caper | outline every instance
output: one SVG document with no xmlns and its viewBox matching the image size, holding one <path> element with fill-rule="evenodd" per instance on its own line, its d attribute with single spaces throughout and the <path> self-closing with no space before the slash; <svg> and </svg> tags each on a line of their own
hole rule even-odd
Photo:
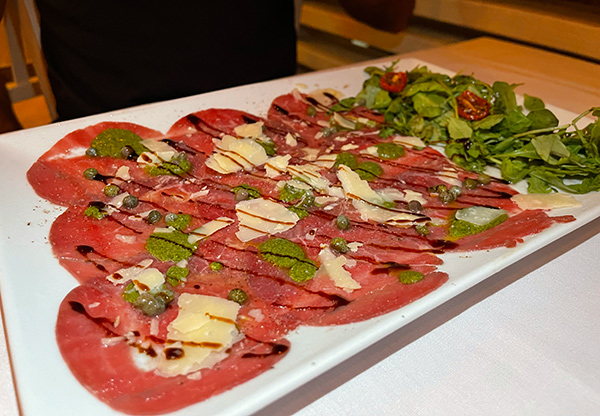
<svg viewBox="0 0 600 416">
<path fill-rule="evenodd" d="M 441 193 L 447 191 L 448 189 L 446 185 L 440 184 L 435 187 L 435 190 L 437 193 Z"/>
<path fill-rule="evenodd" d="M 449 189 L 449 193 L 453 195 L 454 199 L 458 198 L 462 193 L 462 191 L 461 187 L 454 185 Z"/>
<path fill-rule="evenodd" d="M 237 288 L 231 290 L 228 294 L 228 299 L 237 303 L 241 305 L 245 303 L 248 299 L 246 292 L 241 289 Z"/>
<path fill-rule="evenodd" d="M 167 223 L 171 223 L 176 221 L 178 216 L 176 215 L 178 214 L 171 213 L 167 213 L 165 216 L 165 222 Z"/>
<path fill-rule="evenodd" d="M 309 106 L 306 111 L 307 115 L 313 117 L 317 114 L 317 111 L 315 107 L 316 106 Z"/>
<path fill-rule="evenodd" d="M 96 148 L 92 147 L 91 147 L 87 149 L 85 153 L 87 157 L 98 157 L 98 151 Z"/>
<path fill-rule="evenodd" d="M 248 190 L 242 188 L 238 190 L 235 195 L 235 200 L 239 202 L 240 201 L 244 201 L 248 199 L 249 198 L 249 194 Z"/>
<path fill-rule="evenodd" d="M 134 304 L 135 307 L 141 310 L 142 313 L 147 316 L 155 316 L 160 314 L 164 311 L 166 307 L 165 302 L 162 297 L 156 297 L 146 291 L 138 296 Z"/>
<path fill-rule="evenodd" d="M 412 200 L 408 202 L 408 210 L 414 213 L 418 213 L 422 211 L 423 210 L 423 206 L 422 205 L 419 201 L 415 200 Z"/>
<path fill-rule="evenodd" d="M 307 208 L 312 207 L 315 203 L 315 196 L 307 193 L 305 193 L 299 205 L 299 206 L 303 208 Z"/>
<path fill-rule="evenodd" d="M 330 242 L 330 248 L 342 254 L 349 252 L 349 248 L 345 239 L 341 237 L 334 237 Z"/>
<path fill-rule="evenodd" d="M 418 224 L 416 225 L 415 226 L 415 230 L 416 230 L 418 234 L 425 236 L 429 235 L 430 233 L 430 231 L 427 225 L 425 224 Z"/>
<path fill-rule="evenodd" d="M 162 216 L 160 212 L 156 210 L 153 210 L 149 212 L 147 217 L 146 220 L 149 224 L 153 224 L 159 221 L 162 217 Z"/>
<path fill-rule="evenodd" d="M 132 146 L 128 145 L 126 145 L 122 147 L 120 152 L 122 156 L 126 159 L 128 159 L 134 156 L 135 155 L 135 151 Z"/>
<path fill-rule="evenodd" d="M 463 182 L 463 187 L 469 190 L 473 190 L 477 188 L 478 184 L 477 180 L 476 180 L 472 178 L 466 178 Z"/>
<path fill-rule="evenodd" d="M 209 264 L 211 265 L 210 266 L 211 270 L 215 271 L 219 271 L 223 269 L 223 264 L 219 262 L 213 262 Z"/>
<path fill-rule="evenodd" d="M 96 175 L 99 173 L 97 169 L 93 168 L 89 168 L 84 170 L 83 175 L 86 179 L 92 180 L 95 179 Z"/>
<path fill-rule="evenodd" d="M 438 197 L 443 204 L 447 204 L 453 202 L 455 199 L 454 195 L 448 191 L 447 190 L 443 190 L 445 191 L 440 192 L 438 196 Z"/>
<path fill-rule="evenodd" d="M 138 206 L 139 202 L 138 198 L 133 195 L 129 195 L 125 196 L 122 202 L 123 202 L 123 206 L 129 209 L 130 209 L 134 208 Z"/>
<path fill-rule="evenodd" d="M 348 230 L 350 227 L 350 220 L 344 215 L 339 215 L 336 219 L 336 225 L 338 229 L 343 230 Z"/>
<path fill-rule="evenodd" d="M 164 302 L 165 306 L 172 302 L 174 298 L 174 293 L 171 291 L 167 289 L 162 289 L 153 296 L 156 298 L 160 298 Z"/>
<path fill-rule="evenodd" d="M 491 181 L 491 177 L 488 175 L 484 173 L 482 173 L 478 175 L 477 181 L 482 184 L 484 185 L 488 185 Z"/>
<path fill-rule="evenodd" d="M 114 184 L 110 184 L 106 186 L 105 186 L 103 190 L 104 194 L 108 197 L 113 197 L 117 196 L 120 192 L 120 188 L 116 185 Z"/>
</svg>

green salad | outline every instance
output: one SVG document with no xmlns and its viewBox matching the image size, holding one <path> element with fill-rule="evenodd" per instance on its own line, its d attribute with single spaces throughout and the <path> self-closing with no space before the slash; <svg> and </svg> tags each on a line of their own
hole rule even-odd
<svg viewBox="0 0 600 416">
<path fill-rule="evenodd" d="M 364 70 L 369 76 L 356 96 L 343 99 L 333 107 L 332 111 L 346 111 L 356 106 L 363 105 L 384 115 L 385 121 L 379 133 L 383 138 L 396 134 L 420 137 L 425 143 L 443 145 L 447 156 L 457 164 L 470 171 L 481 172 L 488 166 L 499 167 L 503 179 L 513 183 L 523 180 L 528 181 L 528 191 L 534 193 L 547 193 L 559 190 L 579 194 L 600 190 L 600 107 L 592 107 L 567 124 L 559 124 L 559 120 L 540 98 L 524 94 L 523 104 L 519 105 L 514 89 L 519 85 L 498 81 L 490 85 L 470 75 L 460 74 L 453 76 L 433 72 L 423 65 L 406 72 L 395 72 L 395 61 L 389 68 L 368 67 Z"/>
</svg>

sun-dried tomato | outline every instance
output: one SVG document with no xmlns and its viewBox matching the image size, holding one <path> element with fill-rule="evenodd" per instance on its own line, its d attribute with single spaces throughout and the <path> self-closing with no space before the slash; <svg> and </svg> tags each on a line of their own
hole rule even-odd
<svg viewBox="0 0 600 416">
<path fill-rule="evenodd" d="M 380 84 L 381 88 L 385 90 L 393 93 L 397 93 L 401 91 L 406 86 L 407 82 L 407 76 L 405 72 L 386 72 L 380 79 Z"/>
<path fill-rule="evenodd" d="M 465 90 L 457 97 L 458 111 L 459 116 L 468 120 L 480 120 L 489 115 L 491 106 L 490 102 L 470 91 Z"/>
</svg>

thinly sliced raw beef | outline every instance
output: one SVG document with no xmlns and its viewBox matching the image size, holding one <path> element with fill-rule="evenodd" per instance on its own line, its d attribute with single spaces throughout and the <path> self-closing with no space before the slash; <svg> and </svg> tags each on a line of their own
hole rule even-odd
<svg viewBox="0 0 600 416">
<path fill-rule="evenodd" d="M 47 152 L 29 169 L 28 178 L 39 196 L 69 208 L 53 223 L 49 238 L 56 259 L 83 284 L 67 295 L 60 308 L 56 328 L 58 346 L 74 375 L 90 392 L 115 409 L 129 414 L 156 414 L 176 410 L 225 391 L 271 368 L 290 347 L 284 336 L 302 325 L 322 326 L 354 323 L 389 313 L 432 292 L 449 281 L 439 254 L 449 251 L 469 251 L 512 246 L 558 222 L 570 221 L 571 217 L 552 218 L 544 211 L 522 211 L 510 198 L 518 192 L 498 180 L 469 189 L 462 183 L 476 176 L 456 166 L 436 149 L 406 144 L 399 135 L 382 139 L 378 135 L 384 116 L 361 107 L 335 114 L 328 110 L 339 101 L 326 91 L 318 97 L 294 92 L 275 98 L 265 118 L 232 109 L 207 109 L 190 114 L 176 121 L 166 134 L 130 123 L 103 123 L 70 133 Z M 159 316 L 148 318 L 123 299 L 125 282 L 112 283 L 106 277 L 127 268 L 143 267 L 148 262 L 163 275 L 175 264 L 189 274 L 181 281 L 164 283 L 176 300 L 195 293 L 227 300 L 233 288 L 244 292 L 235 327 L 244 335 L 213 368 L 201 370 L 201 378 L 181 375 L 166 377 L 144 369 L 131 357 L 150 356 L 167 337 L 167 327 L 178 312 L 174 302 Z M 163 141 L 153 156 L 175 153 L 190 162 L 189 172 L 154 176 L 142 162 L 108 157 L 89 157 L 84 154 L 94 138 L 107 128 L 127 129 L 142 137 Z M 457 210 L 473 206 L 503 208 L 510 216 L 506 222 L 482 233 L 457 239 L 449 237 L 449 225 Z M 163 238 L 151 234 L 175 232 L 166 217 L 188 216 L 190 222 L 177 228 L 183 239 L 173 243 L 175 251 L 186 250 L 183 262 L 147 249 L 149 240 Z M 262 161 L 244 166 L 231 149 L 216 148 L 227 135 L 242 139 Z M 262 244 L 275 238 L 282 239 L 290 252 L 264 254 Z M 297 260 L 312 273 L 305 279 L 278 265 Z M 226 224 L 203 235 L 190 247 L 194 231 L 208 224 Z M 217 152 L 230 160 L 215 171 L 205 162 Z M 383 143 L 396 150 L 397 158 L 387 159 L 375 146 Z M 262 198 L 257 212 L 242 212 L 252 198 Z M 119 186 L 118 197 L 106 197 L 103 190 L 108 183 Z M 441 190 L 461 189 L 452 200 L 440 198 Z M 82 175 L 86 168 L 96 168 L 99 174 L 91 180 Z M 89 207 L 106 215 L 99 219 L 85 214 Z M 135 204 L 122 204 L 125 193 L 138 199 Z M 292 197 L 283 197 L 287 185 L 296 187 Z M 258 233 L 252 238 L 243 237 L 243 228 Z M 261 221 L 243 224 L 242 214 Z M 416 282 L 401 283 L 406 271 Z M 147 217 L 152 210 L 161 214 L 159 219 Z M 371 174 L 367 181 L 359 179 L 361 173 Z M 347 247 L 332 244 L 341 238 Z"/>
<path fill-rule="evenodd" d="M 468 251 L 487 250 L 499 247 L 514 247 L 523 242 L 525 237 L 537 234 L 548 228 L 556 223 L 562 223 L 571 222 L 576 219 L 570 215 L 565 216 L 551 217 L 541 210 L 527 210 L 510 217 L 503 223 L 481 233 L 464 237 L 456 241 L 456 251 Z"/>
<path fill-rule="evenodd" d="M 94 167 L 100 171 L 105 170 L 115 171 L 113 158 L 90 158 L 85 156 L 85 152 L 89 147 L 91 142 L 98 134 L 107 129 L 122 129 L 129 130 L 144 138 L 160 139 L 164 137 L 161 132 L 132 123 L 118 122 L 103 122 L 83 129 L 77 130 L 64 137 L 38 159 L 28 171 L 27 176 L 29 182 L 39 196 L 59 205 L 66 206 L 84 203 L 89 201 L 90 196 L 100 192 L 104 185 L 100 182 L 87 181 L 82 177 L 85 169 Z M 135 166 L 135 162 L 129 162 L 131 166 Z M 119 166 L 125 162 L 120 160 Z"/>
<path fill-rule="evenodd" d="M 167 324 L 175 317 L 173 308 L 155 318 L 146 317 L 122 299 L 119 288 L 104 279 L 96 279 L 76 288 L 65 298 L 60 307 L 57 320 L 56 335 L 59 348 L 70 369 L 83 386 L 100 399 L 116 410 L 130 414 L 161 414 L 185 407 L 232 388 L 252 378 L 269 369 L 284 356 L 290 345 L 284 338 L 273 342 L 260 342 L 247 337 L 233 345 L 227 357 L 210 369 L 203 369 L 198 377 L 179 376 L 165 377 L 138 368 L 131 357 L 135 354 L 152 356 L 152 343 L 164 336 Z M 158 319 L 158 331 L 155 335 L 151 333 L 151 319 Z"/>
</svg>

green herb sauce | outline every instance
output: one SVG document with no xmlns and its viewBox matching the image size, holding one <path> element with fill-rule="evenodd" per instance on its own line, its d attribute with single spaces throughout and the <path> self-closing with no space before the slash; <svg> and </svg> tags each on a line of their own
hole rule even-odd
<svg viewBox="0 0 600 416">
<path fill-rule="evenodd" d="M 165 215 L 165 221 L 167 225 L 172 227 L 178 230 L 182 230 L 190 223 L 191 217 L 189 214 L 181 214 L 177 215 Z"/>
<path fill-rule="evenodd" d="M 197 248 L 197 245 L 188 243 L 188 235 L 179 231 L 175 231 L 171 232 L 156 232 L 150 235 L 146 243 L 146 250 L 153 256 L 162 261 L 172 261 L 177 262 L 188 258 L 194 253 Z"/>
<path fill-rule="evenodd" d="M 209 266 L 211 270 L 216 272 L 221 271 L 224 267 L 224 265 L 222 263 L 218 262 L 211 262 Z"/>
<path fill-rule="evenodd" d="M 252 199 L 259 198 L 261 195 L 260 190 L 256 188 L 246 184 L 241 184 L 243 185 L 236 186 L 231 189 L 232 192 L 237 195 L 241 190 L 246 190 L 248 194 L 248 199 Z"/>
<path fill-rule="evenodd" d="M 189 271 L 187 268 L 176 266 L 171 266 L 166 273 L 166 279 L 168 283 L 172 286 L 178 286 L 181 282 L 186 280 L 188 273 L 189 275 Z"/>
<path fill-rule="evenodd" d="M 276 153 L 276 148 L 274 142 L 270 141 L 264 141 L 256 140 L 257 143 L 261 145 L 264 149 L 267 155 L 271 157 L 275 155 Z"/>
<path fill-rule="evenodd" d="M 128 130 L 122 129 L 106 129 L 93 139 L 90 146 L 91 148 L 95 149 L 97 157 L 103 157 L 108 156 L 123 159 L 124 157 L 121 152 L 121 149 L 126 146 L 131 146 L 135 152 L 138 155 L 148 150 L 140 143 L 142 139 L 140 136 Z"/>
<path fill-rule="evenodd" d="M 309 280 L 315 275 L 317 268 L 314 262 L 306 257 L 302 248 L 298 245 L 288 240 L 280 238 L 273 238 L 262 243 L 258 247 L 259 253 L 263 259 L 280 268 L 289 269 L 289 274 L 292 279 L 297 282 L 303 282 Z"/>
<path fill-rule="evenodd" d="M 302 219 L 306 218 L 309 214 L 308 210 L 304 208 L 293 206 L 288 207 L 288 211 L 289 210 L 297 214 L 300 219 Z"/>
<path fill-rule="evenodd" d="M 281 201 L 291 203 L 299 201 L 312 201 L 314 204 L 314 195 L 310 189 L 305 189 L 297 188 L 287 183 L 286 183 L 280 192 L 279 198 Z"/>
<path fill-rule="evenodd" d="M 162 162 L 160 165 L 149 165 L 144 168 L 145 172 L 152 176 L 170 175 L 177 176 L 182 176 L 189 172 L 192 168 L 192 164 L 187 160 L 187 156 L 183 153 L 179 153 L 178 155 L 173 158 L 169 161 Z"/>
<path fill-rule="evenodd" d="M 383 159 L 387 159 L 391 160 L 396 159 L 403 156 L 405 152 L 404 147 L 399 145 L 395 143 L 387 142 L 376 145 L 378 156 Z"/>
<path fill-rule="evenodd" d="M 109 215 L 108 214 L 108 213 L 95 206 L 90 206 L 84 211 L 84 215 L 94 218 L 98 220 L 99 220 Z"/>
<path fill-rule="evenodd" d="M 350 153 L 346 152 L 337 155 L 336 159 L 333 166 L 336 170 L 342 164 L 347 166 L 351 169 L 353 170 L 357 168 L 358 166 L 358 162 L 356 156 Z"/>
<path fill-rule="evenodd" d="M 450 237 L 457 239 L 470 235 L 472 235 L 480 233 L 496 226 L 502 223 L 508 219 L 508 214 L 504 214 L 495 218 L 495 219 L 484 225 L 478 225 L 462 220 L 458 220 L 454 218 L 451 222 L 449 233 Z"/>
<path fill-rule="evenodd" d="M 383 168 L 376 163 L 371 161 L 366 161 L 368 162 L 363 162 L 358 165 L 354 171 L 358 174 L 361 179 L 369 181 L 375 179 L 380 176 L 383 172 Z"/>
<path fill-rule="evenodd" d="M 421 272 L 410 270 L 406 270 L 408 271 L 403 271 L 398 274 L 398 278 L 401 283 L 404 284 L 412 284 L 418 282 L 424 278 L 423 274 Z"/>
</svg>

